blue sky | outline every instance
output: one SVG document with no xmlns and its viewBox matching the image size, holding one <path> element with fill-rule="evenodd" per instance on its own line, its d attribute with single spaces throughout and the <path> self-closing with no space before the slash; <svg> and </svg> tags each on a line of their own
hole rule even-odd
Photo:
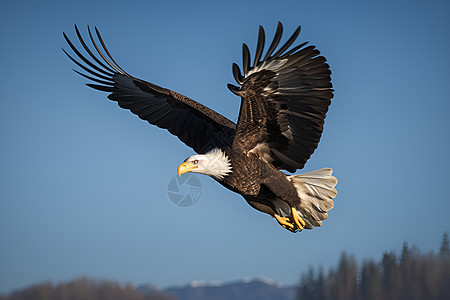
<svg viewBox="0 0 450 300">
<path fill-rule="evenodd" d="M 0 16 L 0 86 L 0 292 L 4 293 L 44 280 L 65 281 L 82 275 L 136 283 L 149 282 L 159 286 L 181 285 L 193 280 L 234 280 L 246 277 L 268 277 L 286 284 L 295 284 L 307 267 L 321 265 L 326 268 L 336 263 L 342 250 L 353 254 L 359 259 L 380 257 L 383 251 L 400 248 L 404 239 L 424 251 L 437 250 L 443 231 L 450 231 L 449 170 L 450 127 L 448 90 L 450 83 L 450 3 L 446 1 L 280 1 L 173 2 L 163 1 L 108 1 L 93 3 L 86 1 L 10 1 L 1 3 Z M 331 66 L 335 96 L 326 121 L 324 134 L 319 147 L 306 166 L 305 172 L 332 166 L 339 181 L 335 206 L 323 227 L 294 235 L 283 229 L 271 218 L 250 208 L 240 196 L 225 189 L 206 176 L 198 176 L 202 186 L 202 197 L 192 207 L 180 208 L 170 203 L 166 186 L 175 175 L 178 164 L 194 152 L 165 131 L 149 125 L 106 99 L 106 94 L 83 86 L 87 81 L 70 70 L 75 67 L 61 52 L 63 30 L 74 39 L 73 24 L 77 23 L 85 33 L 85 24 L 98 26 L 116 61 L 129 73 L 186 95 L 235 120 L 240 100 L 226 89 L 226 83 L 234 83 L 231 70 L 232 62 L 241 62 L 241 43 L 246 42 L 254 54 L 259 24 L 264 25 L 268 37 L 272 37 L 278 21 L 282 21 L 287 35 L 302 25 L 299 41 L 309 41 L 319 48 Z"/>
</svg>

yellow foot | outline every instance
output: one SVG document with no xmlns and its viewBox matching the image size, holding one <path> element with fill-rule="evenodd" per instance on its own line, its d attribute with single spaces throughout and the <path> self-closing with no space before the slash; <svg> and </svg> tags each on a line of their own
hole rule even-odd
<svg viewBox="0 0 450 300">
<path fill-rule="evenodd" d="M 274 214 L 274 218 L 276 218 L 276 219 L 281 226 L 290 231 L 295 233 L 296 232 L 296 228 L 292 222 L 291 222 L 290 218 L 286 217 L 282 217 L 276 214 Z"/>
<path fill-rule="evenodd" d="M 304 220 L 299 216 L 297 210 L 293 207 L 291 207 L 291 215 L 293 222 L 299 231 L 300 231 L 304 228 L 306 224 Z"/>
</svg>

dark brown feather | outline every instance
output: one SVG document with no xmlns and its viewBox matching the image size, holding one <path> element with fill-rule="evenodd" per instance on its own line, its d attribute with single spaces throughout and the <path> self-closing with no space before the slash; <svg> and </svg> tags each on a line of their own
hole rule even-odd
<svg viewBox="0 0 450 300">
<path fill-rule="evenodd" d="M 278 22 L 277 29 L 273 40 L 263 60 L 264 61 L 268 60 L 275 49 L 277 47 L 282 35 L 283 29 L 281 22 Z"/>
<path fill-rule="evenodd" d="M 259 63 L 259 59 L 260 59 L 264 48 L 265 40 L 265 35 L 264 30 L 262 26 L 259 26 L 259 30 L 257 44 L 257 49 L 255 55 L 254 61 L 254 65 L 256 65 Z"/>
</svg>

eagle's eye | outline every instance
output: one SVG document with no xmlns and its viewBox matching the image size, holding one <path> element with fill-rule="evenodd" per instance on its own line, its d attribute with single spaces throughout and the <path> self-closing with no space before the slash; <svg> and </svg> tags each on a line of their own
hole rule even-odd
<svg viewBox="0 0 450 300">
<path fill-rule="evenodd" d="M 198 160 L 194 160 L 193 163 L 194 165 L 198 164 Z"/>
</svg>

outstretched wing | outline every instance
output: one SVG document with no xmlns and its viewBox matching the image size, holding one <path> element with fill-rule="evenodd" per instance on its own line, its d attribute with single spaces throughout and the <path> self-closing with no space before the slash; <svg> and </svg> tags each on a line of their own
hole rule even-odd
<svg viewBox="0 0 450 300">
<path fill-rule="evenodd" d="M 94 38 L 88 26 L 88 31 L 90 39 L 97 55 L 87 45 L 83 39 L 76 25 L 75 30 L 78 38 L 87 55 L 83 55 L 74 45 L 67 36 L 63 33 L 65 39 L 69 46 L 79 59 L 75 59 L 63 49 L 64 53 L 77 65 L 88 73 L 84 74 L 75 70 L 79 74 L 94 82 L 86 85 L 92 88 L 102 91 L 109 92 L 108 98 L 117 102 L 119 106 L 130 111 L 149 123 L 165 129 L 177 137 L 188 146 L 198 153 L 205 153 L 213 148 L 231 145 L 235 132 L 235 123 L 205 106 L 189 98 L 170 90 L 131 76 L 118 66 L 108 51 L 96 27 L 95 32 L 103 50 L 101 50 Z"/>
<path fill-rule="evenodd" d="M 278 26 L 274 39 L 264 57 L 260 60 L 263 52 L 265 36 L 263 29 L 260 25 L 257 47 L 253 65 L 250 65 L 250 54 L 247 46 L 243 43 L 243 76 L 237 64 L 233 64 L 233 74 L 240 87 L 228 85 L 231 91 L 241 97 L 241 105 L 235 140 L 244 152 L 250 152 L 258 154 L 260 158 L 280 169 L 284 169 L 292 172 L 303 167 L 306 162 L 317 147 L 323 130 L 324 120 L 333 95 L 329 66 L 323 56 L 319 56 L 320 52 L 313 46 L 303 47 L 308 43 L 303 43 L 289 49 L 300 33 L 300 26 L 278 51 L 274 53 L 280 41 L 283 29 L 280 22 Z"/>
</svg>

